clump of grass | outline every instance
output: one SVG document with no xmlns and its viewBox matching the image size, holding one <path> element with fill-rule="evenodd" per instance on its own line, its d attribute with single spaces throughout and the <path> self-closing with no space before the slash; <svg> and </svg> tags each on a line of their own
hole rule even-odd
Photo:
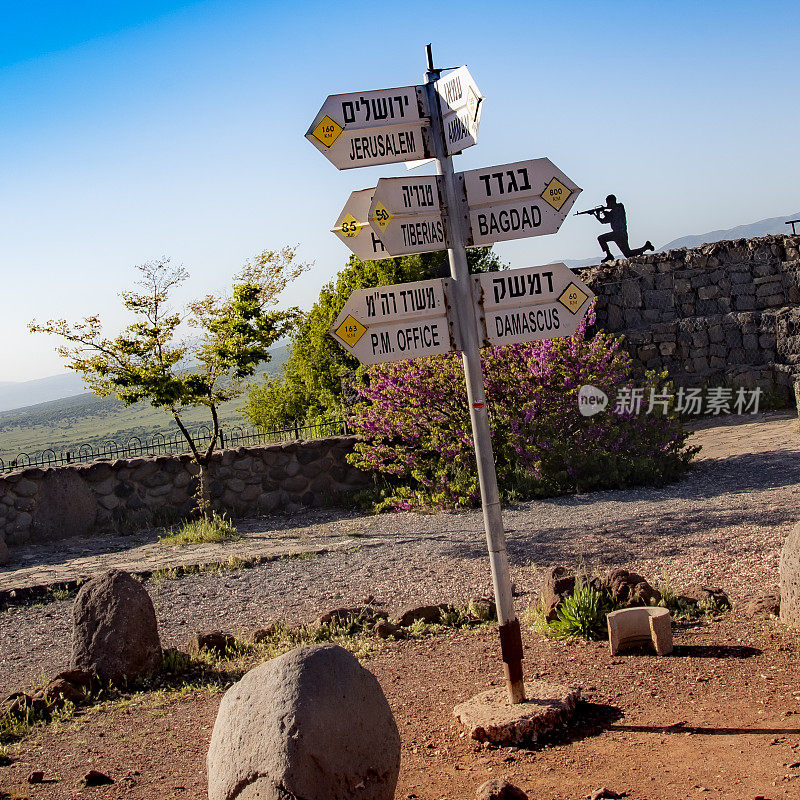
<svg viewBox="0 0 800 800">
<path fill-rule="evenodd" d="M 575 591 L 562 602 L 557 613 L 557 618 L 549 623 L 547 634 L 557 639 L 582 638 L 589 640 L 603 639 L 607 634 L 606 614 L 611 610 L 610 599 L 600 590 L 584 579 L 576 586 Z"/>
<path fill-rule="evenodd" d="M 234 540 L 239 538 L 235 527 L 226 515 L 213 512 L 209 518 L 202 518 L 183 523 L 178 528 L 172 529 L 164 536 L 159 539 L 160 544 L 173 546 L 178 545 L 205 543 L 216 543 Z"/>
</svg>

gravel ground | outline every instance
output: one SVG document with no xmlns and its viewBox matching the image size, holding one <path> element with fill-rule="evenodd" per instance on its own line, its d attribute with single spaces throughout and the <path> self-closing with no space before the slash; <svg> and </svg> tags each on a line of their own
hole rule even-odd
<svg viewBox="0 0 800 800">
<path fill-rule="evenodd" d="M 751 453 L 738 452 L 717 460 L 703 460 L 680 481 L 665 488 L 602 492 L 511 505 L 503 511 L 519 611 L 530 603 L 545 567 L 583 563 L 590 569 L 623 566 L 639 571 L 652 581 L 666 576 L 678 591 L 696 582 L 722 586 L 736 603 L 754 592 L 777 588 L 780 545 L 797 519 L 800 491 L 800 459 L 794 447 Z M 163 646 L 182 646 L 190 634 L 201 629 L 250 630 L 272 620 L 311 621 L 328 608 L 359 604 L 366 595 L 374 595 L 377 604 L 392 612 L 414 602 L 460 602 L 492 590 L 480 511 L 369 516 L 347 511 L 319 511 L 287 518 L 285 527 L 310 534 L 339 532 L 352 537 L 352 548 L 308 558 L 283 559 L 235 572 L 192 575 L 147 585 L 156 606 Z M 0 614 L 0 694 L 7 694 L 63 667 L 69 662 L 72 599 L 41 606 L 13 607 Z"/>
</svg>

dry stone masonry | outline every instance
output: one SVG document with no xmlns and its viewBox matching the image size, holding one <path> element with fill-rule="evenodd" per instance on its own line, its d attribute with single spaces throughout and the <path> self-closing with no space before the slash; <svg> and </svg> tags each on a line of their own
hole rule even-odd
<svg viewBox="0 0 800 800">
<path fill-rule="evenodd" d="M 696 248 L 656 253 L 581 270 L 581 277 L 597 295 L 597 327 L 612 333 L 625 333 L 628 351 L 644 369 L 667 370 L 678 385 L 694 386 L 726 384 L 737 387 L 789 390 L 800 370 L 800 236 L 778 236 L 713 243 Z"/>
<path fill-rule="evenodd" d="M 11 545 L 130 530 L 161 521 L 175 521 L 193 508 L 198 468 L 187 455 L 108 461 L 50 469 L 32 468 L 0 477 L 0 532 Z M 346 457 L 352 450 L 356 437 L 334 437 L 326 439 L 227 450 L 216 453 L 210 466 L 212 502 L 215 509 L 240 517 L 326 504 L 340 494 L 365 486 L 368 476 L 347 464 Z"/>
</svg>

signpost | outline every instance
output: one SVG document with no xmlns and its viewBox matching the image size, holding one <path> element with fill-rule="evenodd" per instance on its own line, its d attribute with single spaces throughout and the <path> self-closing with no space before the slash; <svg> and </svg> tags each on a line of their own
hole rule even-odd
<svg viewBox="0 0 800 800">
<path fill-rule="evenodd" d="M 515 344 L 570 335 L 576 331 L 594 295 L 562 262 L 548 265 L 481 274 L 472 276 L 474 303 L 482 309 L 478 324 L 478 334 L 484 346 Z"/>
<path fill-rule="evenodd" d="M 477 143 L 483 98 L 475 82 L 465 65 L 436 80 L 435 85 L 441 109 L 443 129 L 445 133 L 447 155 L 454 155 Z"/>
<path fill-rule="evenodd" d="M 379 260 L 389 256 L 380 238 L 372 229 L 369 224 L 369 210 L 375 188 L 353 191 L 336 221 L 332 231 L 360 260 Z"/>
<path fill-rule="evenodd" d="M 476 143 L 483 98 L 465 66 L 443 76 L 434 66 L 429 44 L 424 86 L 328 97 L 306 136 L 338 169 L 432 158 L 438 171 L 435 177 L 381 179 L 375 189 L 352 193 L 333 230 L 356 253 L 379 259 L 377 245 L 364 246 L 367 221 L 389 256 L 448 248 L 451 278 L 354 291 L 332 328 L 330 334 L 365 365 L 458 351 L 462 353 L 492 577 L 497 607 L 502 658 L 510 703 L 524 702 L 521 629 L 515 613 L 481 367 L 480 346 L 528 341 L 572 333 L 587 310 L 592 293 L 562 264 L 470 276 L 464 247 L 556 232 L 581 190 L 546 158 L 454 174 L 451 156 Z"/>
<path fill-rule="evenodd" d="M 422 159 L 431 155 L 429 147 L 426 143 L 428 118 L 424 98 L 417 86 L 328 96 L 305 135 L 339 170 Z"/>
<path fill-rule="evenodd" d="M 532 160 L 467 171 L 458 176 L 464 188 L 468 205 L 471 234 L 467 246 L 484 246 L 497 242 L 555 233 L 559 229 L 581 190 L 546 157 Z"/>
<path fill-rule="evenodd" d="M 369 222 L 373 230 L 382 240 L 388 254 L 392 256 L 444 250 L 447 246 L 441 208 L 439 180 L 436 176 L 410 177 L 399 178 L 381 178 L 375 190 L 369 212 Z"/>
<path fill-rule="evenodd" d="M 447 315 L 447 293 L 450 281 L 443 278 L 354 291 L 337 318 L 329 333 L 364 365 L 385 363 L 450 352 L 457 348 L 451 325 Z"/>
</svg>

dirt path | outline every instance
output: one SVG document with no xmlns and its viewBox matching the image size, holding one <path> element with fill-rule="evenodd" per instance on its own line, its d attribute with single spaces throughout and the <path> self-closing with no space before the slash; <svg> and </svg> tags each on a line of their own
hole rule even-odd
<svg viewBox="0 0 800 800">
<path fill-rule="evenodd" d="M 605 643 L 558 644 L 525 632 L 526 674 L 581 687 L 583 698 L 575 724 L 560 739 L 541 749 L 485 749 L 465 736 L 452 716 L 452 706 L 498 680 L 499 651 L 495 632 L 456 632 L 420 640 L 389 644 L 365 665 L 377 675 L 397 719 L 402 741 L 401 775 L 396 796 L 399 800 L 472 800 L 477 786 L 490 777 L 504 775 L 536 800 L 580 800 L 602 785 L 627 794 L 628 800 L 670 800 L 703 798 L 791 800 L 800 796 L 800 693 L 796 678 L 798 642 L 772 624 L 730 619 L 676 632 L 676 652 L 670 659 L 632 653 L 611 658 Z M 206 797 L 205 756 L 220 697 L 196 695 L 169 703 L 153 695 L 104 711 L 91 713 L 56 730 L 52 727 L 25 741 L 17 761 L 0 771 L 0 796 L 41 800 L 186 798 L 200 800 Z M 79 779 L 92 767 L 114 777 L 115 785 L 89 790 L 78 788 Z M 24 780 L 36 768 L 53 782 L 31 787 Z"/>
</svg>

